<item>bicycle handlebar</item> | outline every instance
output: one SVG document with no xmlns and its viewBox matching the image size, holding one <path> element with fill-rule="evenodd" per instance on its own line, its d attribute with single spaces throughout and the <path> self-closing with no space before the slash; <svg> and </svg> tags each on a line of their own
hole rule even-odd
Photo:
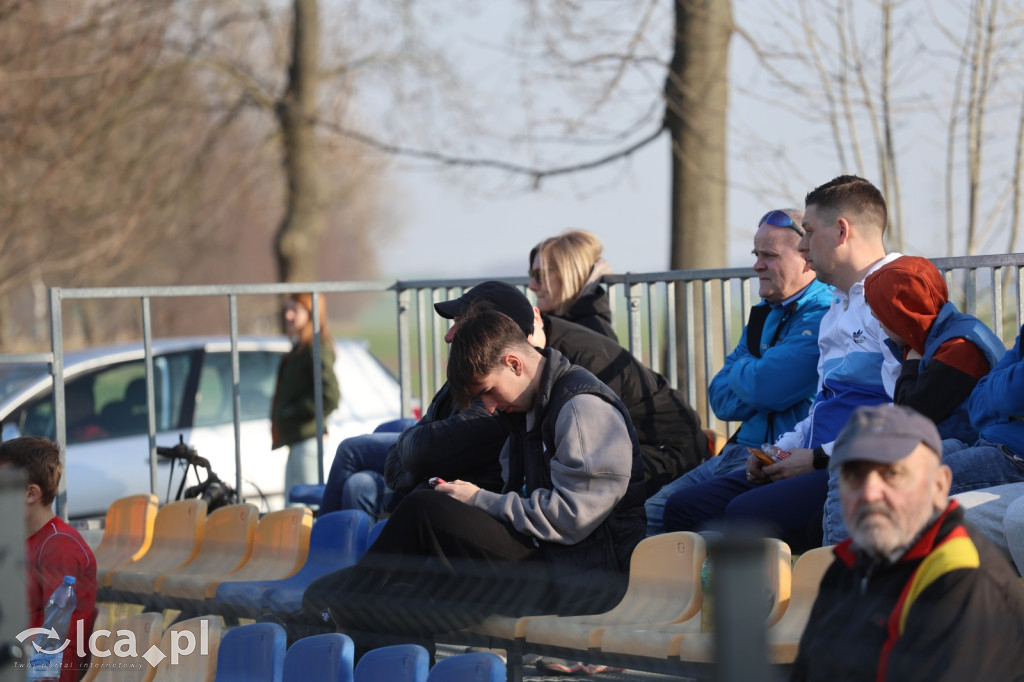
<svg viewBox="0 0 1024 682">
<path fill-rule="evenodd" d="M 184 444 L 183 435 L 179 434 L 179 443 L 171 447 L 157 445 L 156 451 L 159 456 L 172 460 L 176 459 L 184 461 L 188 465 L 195 465 L 203 468 L 210 472 L 211 466 L 207 459 L 198 455 L 194 447 Z"/>
</svg>

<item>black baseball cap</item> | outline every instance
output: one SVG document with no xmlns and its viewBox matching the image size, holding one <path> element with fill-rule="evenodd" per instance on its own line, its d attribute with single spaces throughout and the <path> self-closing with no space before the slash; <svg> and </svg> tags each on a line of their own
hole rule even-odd
<svg viewBox="0 0 1024 682">
<path fill-rule="evenodd" d="M 836 439 L 829 467 L 834 469 L 849 461 L 866 461 L 882 463 L 893 463 L 907 456 L 922 442 L 941 459 L 943 450 L 941 438 L 933 421 L 912 409 L 902 406 L 888 404 L 873 406 L 863 406 L 856 409 Z"/>
<path fill-rule="evenodd" d="M 534 332 L 534 309 L 528 298 L 517 288 L 504 282 L 491 280 L 483 282 L 473 287 L 459 298 L 434 304 L 434 308 L 440 316 L 449 319 L 466 314 L 471 306 L 481 301 L 488 303 L 493 309 L 510 317 L 523 331 L 527 337 Z"/>
</svg>

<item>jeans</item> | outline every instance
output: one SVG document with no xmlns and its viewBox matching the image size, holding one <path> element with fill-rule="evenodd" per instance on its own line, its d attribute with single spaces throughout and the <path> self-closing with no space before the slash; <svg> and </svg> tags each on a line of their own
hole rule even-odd
<svg viewBox="0 0 1024 682">
<path fill-rule="evenodd" d="M 735 443 L 725 445 L 719 455 L 704 462 L 690 471 L 665 485 L 654 495 L 647 499 L 645 504 L 647 516 L 647 535 L 651 536 L 664 533 L 664 511 L 665 503 L 672 494 L 689 486 L 699 484 L 719 476 L 723 476 L 745 467 L 745 463 L 748 456 L 747 446 Z"/>
<path fill-rule="evenodd" d="M 822 529 L 823 533 L 823 546 L 835 545 L 844 540 L 849 536 L 842 513 L 838 476 L 838 469 L 828 474 L 828 486 L 823 511 Z"/>
<path fill-rule="evenodd" d="M 767 535 L 781 539 L 796 553 L 821 545 L 822 520 L 820 520 L 828 489 L 828 471 L 820 470 L 792 478 L 764 484 L 748 482 L 745 478 L 745 470 L 736 470 L 731 474 L 720 476 L 677 492 L 666 503 L 664 511 L 664 526 L 667 531 L 703 531 L 722 524 L 733 526 L 743 525 L 760 527 Z"/>
<path fill-rule="evenodd" d="M 389 508 L 394 492 L 387 487 L 383 475 L 388 450 L 398 439 L 400 432 L 375 432 L 346 439 L 339 445 L 326 482 L 320 509 L 321 514 L 344 509 L 360 509 L 376 517 Z"/>
<path fill-rule="evenodd" d="M 1012 483 L 1024 482 L 1024 459 L 1003 445 L 981 439 L 972 445 L 968 445 L 954 439 L 943 440 L 943 463 L 950 467 L 953 474 L 950 494 L 957 494 L 981 488 L 987 488 Z"/>
<path fill-rule="evenodd" d="M 984 488 L 959 494 L 955 498 L 964 509 L 964 519 L 982 532 L 1004 555 L 1007 559 L 1015 564 L 1018 573 L 1024 572 L 1024 483 L 1015 483 L 988 488 Z"/>
<path fill-rule="evenodd" d="M 290 445 L 286 464 L 285 477 L 285 498 L 293 485 L 304 484 L 314 484 L 319 481 L 318 460 L 318 450 L 316 438 L 309 438 Z"/>
</svg>

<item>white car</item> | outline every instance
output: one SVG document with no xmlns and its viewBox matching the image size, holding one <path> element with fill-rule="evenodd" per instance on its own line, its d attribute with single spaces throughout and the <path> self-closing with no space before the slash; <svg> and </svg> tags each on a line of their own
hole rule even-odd
<svg viewBox="0 0 1024 682">
<path fill-rule="evenodd" d="M 142 343 L 98 348 L 64 354 L 67 449 L 66 468 L 68 516 L 73 519 L 103 516 L 111 502 L 120 497 L 151 491 L 144 353 Z M 180 437 L 211 463 L 214 473 L 234 488 L 236 481 L 230 344 L 227 336 L 153 340 L 153 358 L 157 446 L 174 446 Z M 243 497 L 265 510 L 281 508 L 284 498 L 284 475 L 287 447 L 271 451 L 270 412 L 280 358 L 292 347 L 285 337 L 238 337 L 239 352 Z M 344 438 L 372 431 L 379 423 L 400 417 L 400 392 L 398 382 L 370 352 L 366 341 L 351 339 L 335 340 L 335 369 L 343 396 L 339 408 L 325 419 L 328 438 L 324 448 L 324 470 L 326 478 L 338 444 Z M 52 379 L 45 365 L 0 365 L 0 418 L 3 441 L 23 434 L 55 438 Z M 161 503 L 176 496 L 183 466 L 176 462 L 172 481 L 170 461 L 158 457 L 158 493 Z M 185 486 L 199 482 L 191 473 Z"/>
</svg>

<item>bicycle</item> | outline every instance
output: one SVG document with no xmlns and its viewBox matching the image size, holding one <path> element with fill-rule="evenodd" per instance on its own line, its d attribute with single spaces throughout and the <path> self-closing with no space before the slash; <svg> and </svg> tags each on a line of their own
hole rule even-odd
<svg viewBox="0 0 1024 682">
<path fill-rule="evenodd" d="M 168 481 L 168 499 L 170 495 L 170 487 L 173 480 L 174 463 L 179 460 L 184 462 L 184 469 L 174 501 L 191 498 L 198 498 L 206 501 L 208 512 L 221 507 L 238 503 L 239 496 L 236 490 L 214 473 L 208 460 L 198 454 L 195 448 L 184 443 L 183 436 L 179 434 L 179 442 L 172 447 L 156 446 L 157 455 L 171 460 L 171 468 Z M 185 486 L 190 466 L 193 467 L 196 477 L 200 482 L 187 488 Z M 205 478 L 200 473 L 200 468 L 205 469 Z"/>
</svg>

